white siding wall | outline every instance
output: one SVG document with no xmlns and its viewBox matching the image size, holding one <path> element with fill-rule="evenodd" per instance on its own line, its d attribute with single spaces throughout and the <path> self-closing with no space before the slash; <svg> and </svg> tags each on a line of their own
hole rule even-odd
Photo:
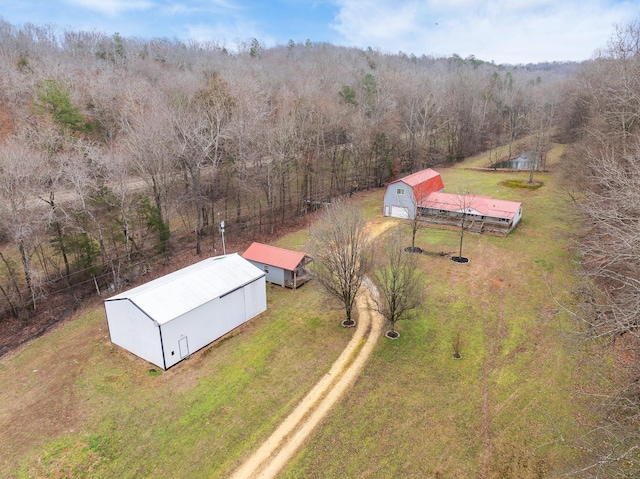
<svg viewBox="0 0 640 479">
<path fill-rule="evenodd" d="M 246 286 L 245 287 L 245 309 L 247 320 L 252 318 L 265 311 L 266 311 L 267 307 L 266 290 L 265 277 L 262 277 Z"/>
<path fill-rule="evenodd" d="M 179 341 L 186 337 L 190 354 L 194 353 L 260 313 L 266 310 L 266 297 L 265 278 L 262 277 L 252 283 L 219 298 L 213 300 L 185 314 L 162 325 L 162 336 L 165 359 L 167 369 L 183 359 L 180 352 Z"/>
<path fill-rule="evenodd" d="M 121 300 L 106 301 L 105 305 L 111 341 L 153 364 L 164 369 L 162 349 L 160 342 L 160 333 L 158 325 L 127 299 L 119 299 Z"/>
<path fill-rule="evenodd" d="M 388 186 L 384 196 L 384 216 L 390 216 L 402 218 L 409 218 L 413 219 L 415 215 L 415 209 L 416 205 L 412 188 L 401 181 L 399 181 Z M 404 194 L 398 194 L 398 189 L 403 190 Z"/>
<path fill-rule="evenodd" d="M 513 220 L 511 229 L 515 228 L 515 227 L 519 222 L 521 220 L 522 214 L 522 205 L 519 209 L 518 213 L 515 215 Z"/>
<path fill-rule="evenodd" d="M 263 263 L 251 260 L 247 260 L 252 264 L 262 271 L 265 271 L 266 279 L 266 281 L 273 284 L 277 284 L 284 287 L 285 283 L 285 270 L 279 267 L 271 265 L 266 265 L 267 269 L 265 270 L 265 264 Z"/>
</svg>

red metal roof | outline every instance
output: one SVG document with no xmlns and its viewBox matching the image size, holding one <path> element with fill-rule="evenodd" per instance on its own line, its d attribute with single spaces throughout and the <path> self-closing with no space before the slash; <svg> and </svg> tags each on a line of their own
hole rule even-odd
<svg viewBox="0 0 640 479">
<path fill-rule="evenodd" d="M 466 198 L 462 195 L 440 192 L 432 192 L 419 203 L 421 207 L 451 211 L 461 211 L 465 206 L 474 210 L 485 216 L 510 219 L 516 216 L 522 204 L 523 203 L 512 201 L 495 199 L 487 196 L 471 195 Z"/>
<path fill-rule="evenodd" d="M 286 270 L 293 271 L 305 257 L 305 253 L 297 252 L 277 247 L 254 242 L 249 247 L 242 256 L 245 260 L 254 261 L 282 268 Z"/>
<path fill-rule="evenodd" d="M 434 170 L 430 169 L 425 169 L 412 174 L 406 176 L 395 181 L 402 181 L 407 184 L 411 186 L 415 186 L 428 180 L 441 175 Z"/>
<path fill-rule="evenodd" d="M 430 193 L 444 189 L 444 185 L 440 174 L 434 170 L 430 169 L 425 169 L 394 181 L 391 184 L 402 182 L 406 184 L 412 188 L 414 192 L 414 196 L 418 202 L 419 201 Z"/>
</svg>

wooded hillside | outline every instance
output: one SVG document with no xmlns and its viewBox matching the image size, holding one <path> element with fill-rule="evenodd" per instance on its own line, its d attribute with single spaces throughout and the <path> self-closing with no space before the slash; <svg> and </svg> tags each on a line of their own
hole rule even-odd
<svg viewBox="0 0 640 479">
<path fill-rule="evenodd" d="M 565 158 L 564 166 L 568 193 L 582 213 L 576 220 L 584 227 L 579 241 L 580 265 L 585 281 L 576 295 L 578 307 L 575 313 L 580 325 L 579 331 L 608 350 L 613 346 L 617 359 L 619 376 L 606 378 L 591 400 L 598 406 L 603 420 L 593 428 L 588 443 L 594 458 L 591 467 L 585 471 L 585 477 L 638 477 L 640 466 L 638 422 L 640 413 L 640 225 L 640 22 L 617 27 L 608 44 L 594 61 L 584 65 L 570 81 L 565 110 L 567 122 L 563 125 L 572 145 Z"/>
<path fill-rule="evenodd" d="M 471 58 L 419 58 L 308 42 L 266 49 L 256 40 L 235 55 L 214 44 L 182 43 L 165 39 L 145 40 L 70 30 L 59 35 L 51 26 L 26 25 L 18 28 L 4 21 L 0 23 L 1 199 L 0 316 L 29 314 L 49 292 L 92 282 L 98 289 L 120 288 L 128 276 L 159 256 L 170 253 L 177 236 L 191 235 L 190 244 L 200 253 L 203 238 L 217 242 L 219 221 L 225 221 L 229 238 L 244 234 L 251 238 L 275 232 L 278 226 L 308 213 L 335 197 L 386 184 L 389 180 L 426 167 L 456 161 L 481 150 L 491 150 L 495 160 L 513 156 L 512 143 L 526 134 L 533 138 L 531 146 L 544 158 L 560 104 L 561 84 L 576 65 L 499 66 Z"/>
</svg>

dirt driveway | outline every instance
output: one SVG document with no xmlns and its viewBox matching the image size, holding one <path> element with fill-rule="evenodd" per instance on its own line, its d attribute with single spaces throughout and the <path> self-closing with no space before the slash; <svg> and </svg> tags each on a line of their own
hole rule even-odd
<svg viewBox="0 0 640 479">
<path fill-rule="evenodd" d="M 368 289 L 363 291 L 357 301 L 359 319 L 356 331 L 350 342 L 330 369 L 302 400 L 295 409 L 252 456 L 232 474 L 232 479 L 263 478 L 274 478 L 293 456 L 315 428 L 356 379 L 372 351 L 382 330 L 383 321 L 379 314 L 372 311 L 370 293 Z"/>
<path fill-rule="evenodd" d="M 381 333 L 384 321 L 382 317 L 373 311 L 371 295 L 375 293 L 375 286 L 365 278 L 364 287 L 356 301 L 359 318 L 355 334 L 339 357 L 333 364 L 329 372 L 314 386 L 293 411 L 273 433 L 232 475 L 232 479 L 258 478 L 263 479 L 274 478 L 305 442 L 314 429 L 357 378 L 370 355 Z M 369 232 L 372 239 L 391 227 L 396 223 L 388 221 L 369 223 Z"/>
</svg>

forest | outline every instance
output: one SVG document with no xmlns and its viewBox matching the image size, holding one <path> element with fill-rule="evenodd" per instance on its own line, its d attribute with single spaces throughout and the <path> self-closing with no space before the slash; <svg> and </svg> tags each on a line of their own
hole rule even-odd
<svg viewBox="0 0 640 479">
<path fill-rule="evenodd" d="M 604 422 L 596 433 L 607 437 L 606 446 L 594 453 L 611 465 L 637 454 L 640 411 L 638 322 L 640 303 L 640 22 L 615 27 L 609 41 L 586 62 L 500 65 L 474 58 L 417 56 L 307 42 L 266 48 L 253 38 L 233 53 L 214 43 L 184 43 L 176 40 L 131 38 L 86 31 L 57 31 L 53 26 L 13 25 L 0 19 L 0 321 L 18 320 L 26 326 L 52 295 L 63 295 L 79 305 L 86 296 L 120 289 L 162 259 L 186 249 L 200 255 L 205 245 L 221 251 L 219 226 L 223 220 L 228 240 L 267 238 L 338 197 L 381 186 L 398 177 L 427 167 L 450 165 L 479 152 L 489 152 L 489 164 L 519 155 L 514 143 L 524 140 L 543 162 L 552 143 L 568 144 L 560 170 L 580 228 L 576 262 L 583 279 L 570 308 L 585 337 L 614 346 L 623 341 L 631 358 L 599 404 Z"/>
<path fill-rule="evenodd" d="M 460 159 L 482 150 L 492 150 L 496 159 L 511 157 L 513 141 L 526 135 L 532 137 L 532 146 L 543 158 L 558 118 L 563 83 L 578 65 L 497 66 L 472 58 L 420 58 L 310 43 L 265 49 L 255 39 L 234 55 L 215 45 L 112 37 L 90 32 L 57 33 L 50 27 L 28 25 L 18 28 L 5 22 L 0 25 L 2 96 L 0 100 L 2 195 L 1 240 L 20 254 L 3 253 L 0 259 L 0 315 L 32 314 L 42 299 L 53 290 L 89 283 L 93 289 L 119 289 L 129 275 L 177 247 L 177 238 L 189 238 L 188 246 L 200 253 L 203 241 L 219 241 L 219 223 L 224 220 L 227 237 L 270 235 L 289 220 L 302 217 L 333 198 L 384 184 L 400 175 Z"/>
</svg>

